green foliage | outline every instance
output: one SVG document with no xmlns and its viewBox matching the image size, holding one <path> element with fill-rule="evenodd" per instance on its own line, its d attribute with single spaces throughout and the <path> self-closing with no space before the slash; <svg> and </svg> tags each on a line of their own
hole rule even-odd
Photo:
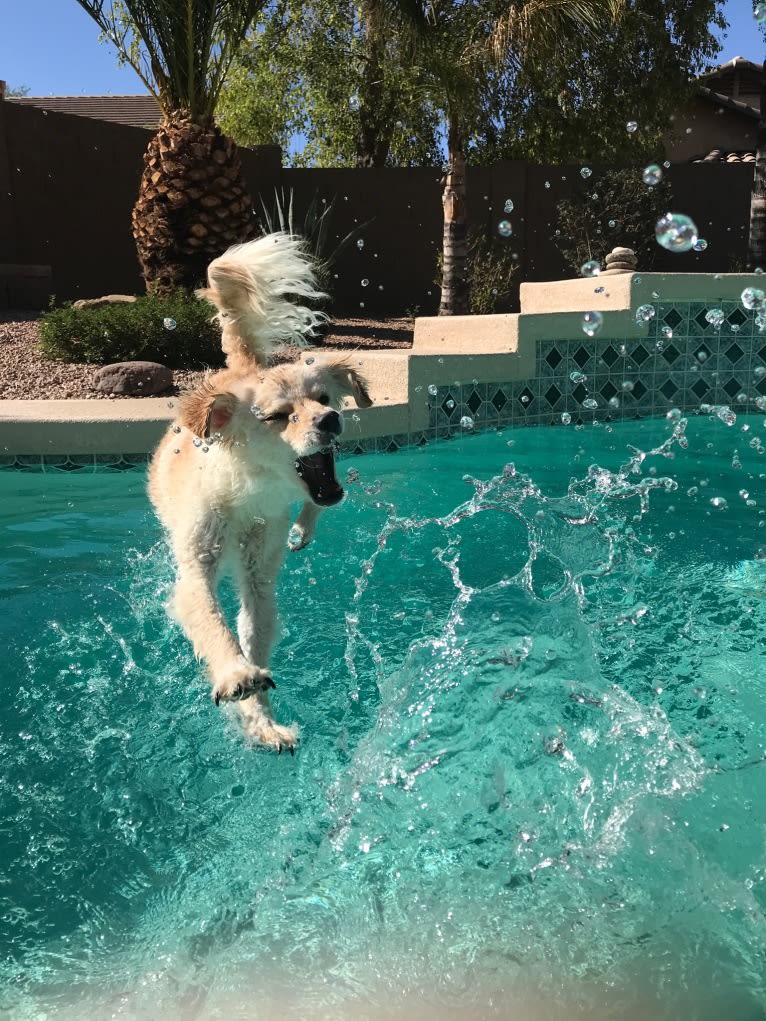
<svg viewBox="0 0 766 1021">
<path fill-rule="evenodd" d="M 500 159 L 524 159 L 542 163 L 589 161 L 617 165 L 658 158 L 673 115 L 695 91 L 694 79 L 713 63 L 721 48 L 715 32 L 725 27 L 722 0 L 701 0 L 692 4 L 685 0 L 631 0 L 615 22 L 556 35 L 554 52 L 545 59 L 532 47 L 517 60 L 507 60 L 486 82 L 480 126 L 473 138 L 473 158 L 487 163 Z M 639 125 L 633 134 L 626 131 L 629 120 Z"/>
<path fill-rule="evenodd" d="M 672 208 L 672 192 L 664 180 L 652 188 L 644 184 L 641 169 L 633 168 L 596 173 L 581 185 L 573 198 L 562 200 L 557 207 L 559 233 L 553 239 L 577 277 L 584 262 L 594 258 L 603 265 L 605 257 L 614 247 L 629 247 L 635 252 L 640 270 L 650 270 L 658 251 L 654 230 L 657 220 Z"/>
<path fill-rule="evenodd" d="M 202 123 L 211 118 L 215 110 L 221 88 L 235 53 L 268 0 L 110 0 L 76 0 L 101 29 L 102 39 L 115 46 L 121 63 L 131 66 L 166 114 L 179 109 L 187 109 L 194 123 Z"/>
<path fill-rule="evenodd" d="M 428 165 L 439 161 L 438 114 L 423 89 L 421 68 L 411 58 L 409 35 L 390 12 L 406 5 L 400 0 L 370 0 L 362 5 L 331 0 L 276 0 L 258 25 L 250 32 L 230 71 L 217 112 L 222 129 L 241 145 L 281 144 L 293 166 L 345 167 L 363 164 L 366 146 L 363 127 L 374 121 L 374 133 L 379 142 L 378 165 Z"/>
<path fill-rule="evenodd" d="M 211 320 L 213 309 L 207 302 L 190 297 L 186 292 L 180 291 L 164 299 L 151 295 L 138 297 L 134 303 L 116 304 L 78 309 L 68 304 L 45 313 L 40 320 L 40 345 L 46 357 L 55 360 L 104 364 L 121 361 L 138 360 L 156 361 L 173 368 L 198 369 L 223 365 L 219 326 Z M 164 321 L 175 322 L 175 327 L 168 328 Z"/>
</svg>

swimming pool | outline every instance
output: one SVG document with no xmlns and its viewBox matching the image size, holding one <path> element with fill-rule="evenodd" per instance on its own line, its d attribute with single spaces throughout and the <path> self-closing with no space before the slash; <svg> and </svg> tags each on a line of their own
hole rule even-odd
<svg viewBox="0 0 766 1021">
<path fill-rule="evenodd" d="M 294 759 L 261 753 L 242 742 L 233 712 L 216 710 L 186 641 L 164 613 L 173 568 L 144 493 L 144 473 L 0 474 L 4 669 L 0 771 L 4 852 L 2 1006 L 13 1018 L 613 1018 L 761 1019 L 766 1011 L 766 805 L 764 635 L 766 620 L 766 433 L 763 416 L 707 416 L 469 434 L 428 447 L 346 460 L 348 500 L 323 516 L 315 544 L 289 558 L 279 587 L 283 634 L 273 657 L 276 713 L 303 725 L 303 743 Z"/>
</svg>

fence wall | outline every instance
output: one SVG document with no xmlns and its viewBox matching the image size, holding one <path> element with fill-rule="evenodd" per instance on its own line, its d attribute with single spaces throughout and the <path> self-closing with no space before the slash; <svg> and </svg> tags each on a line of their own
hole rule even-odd
<svg viewBox="0 0 766 1021">
<path fill-rule="evenodd" d="M 37 305 L 25 294 L 24 305 L 42 308 L 50 292 L 60 301 L 111 293 L 139 293 L 143 288 L 129 225 L 150 131 L 0 101 L 0 268 L 5 267 L 6 292 L 0 291 L 0 304 L 13 305 L 14 291 L 7 267 L 50 266 L 50 278 L 40 277 L 43 294 Z M 332 232 L 338 239 L 364 223 L 362 248 L 353 245 L 338 258 L 333 285 L 336 315 L 397 315 L 416 310 L 422 315 L 434 314 L 438 306 L 437 261 L 442 229 L 441 172 L 438 168 L 388 169 L 283 169 L 278 147 L 265 147 L 242 152 L 244 169 L 256 209 L 273 206 L 275 191 L 293 195 L 296 222 L 300 224 L 313 197 L 333 203 Z M 513 199 L 511 250 L 519 255 L 519 268 L 513 283 L 571 277 L 554 243 L 556 203 L 580 184 L 579 167 L 503 162 L 487 167 L 468 167 L 468 215 L 473 226 L 494 230 L 507 198 Z M 678 164 L 667 170 L 677 208 L 691 215 L 709 244 L 705 253 L 672 254 L 660 250 L 654 270 L 724 272 L 744 269 L 753 168 L 747 165 Z M 513 298 L 502 312 L 517 307 Z M 591 179 L 597 189 L 598 167 Z"/>
</svg>

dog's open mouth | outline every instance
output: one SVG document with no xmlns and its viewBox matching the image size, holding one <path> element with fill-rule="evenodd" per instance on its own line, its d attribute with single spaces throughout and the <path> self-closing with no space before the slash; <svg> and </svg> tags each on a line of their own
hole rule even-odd
<svg viewBox="0 0 766 1021">
<path fill-rule="evenodd" d="M 336 504 L 343 498 L 344 492 L 335 475 L 334 455 L 331 448 L 325 448 L 314 454 L 298 458 L 295 463 L 296 471 L 306 484 L 313 502 L 320 506 L 330 506 Z"/>
</svg>

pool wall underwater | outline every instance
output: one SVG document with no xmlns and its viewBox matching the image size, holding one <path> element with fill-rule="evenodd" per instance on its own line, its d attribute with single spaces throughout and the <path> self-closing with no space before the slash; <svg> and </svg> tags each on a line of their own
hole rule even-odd
<svg viewBox="0 0 766 1021">
<path fill-rule="evenodd" d="M 756 274 L 652 274 L 624 273 L 587 279 L 521 285 L 521 314 L 416 319 L 412 350 L 360 351 L 352 355 L 371 384 L 374 407 L 348 410 L 342 450 L 348 453 L 388 452 L 451 437 L 465 430 L 658 416 L 675 407 L 687 414 L 709 406 L 753 412 L 766 402 L 766 336 L 756 321 L 756 312 L 742 306 L 741 293 L 761 280 Z M 122 470 L 144 464 L 173 414 L 173 399 L 152 398 L 136 400 L 0 401 L 0 468 L 15 470 Z M 583 314 L 593 310 L 603 315 L 603 325 L 593 337 L 583 332 Z"/>
</svg>

